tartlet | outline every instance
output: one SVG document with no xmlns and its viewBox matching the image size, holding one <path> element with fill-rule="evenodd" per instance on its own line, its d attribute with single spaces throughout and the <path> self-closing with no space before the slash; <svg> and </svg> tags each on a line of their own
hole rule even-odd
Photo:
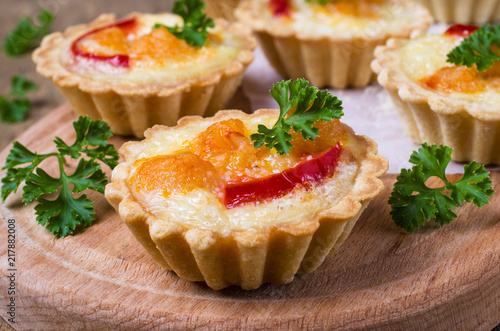
<svg viewBox="0 0 500 331">
<path fill-rule="evenodd" d="M 474 24 L 484 24 L 490 22 L 494 22 L 500 19 L 500 0 L 477 0 L 473 1 L 467 0 L 456 0 L 452 1 L 448 0 L 420 0 L 422 4 L 428 8 L 437 21 L 449 23 Z"/>
<path fill-rule="evenodd" d="M 447 145 L 453 148 L 453 160 L 458 161 L 468 161 L 475 160 L 480 163 L 489 164 L 500 164 L 500 154 L 498 148 L 500 141 L 500 95 L 497 90 L 500 85 L 500 67 L 498 63 L 484 72 L 478 72 L 475 66 L 469 68 L 452 64 L 447 62 L 447 55 L 465 36 L 470 34 L 474 27 L 455 25 L 443 34 L 415 36 L 411 39 L 392 39 L 384 46 L 377 48 L 372 67 L 377 74 L 379 83 L 387 89 L 397 109 L 405 131 L 418 145 L 424 142 Z"/>
<path fill-rule="evenodd" d="M 53 33 L 43 39 L 41 46 L 32 54 L 39 73 L 53 80 L 78 114 L 107 121 L 116 134 L 143 137 L 143 131 L 155 124 L 175 125 L 179 118 L 186 115 L 209 116 L 224 106 L 241 82 L 245 69 L 253 59 L 253 53 L 256 43 L 249 30 L 237 23 L 231 24 L 223 20 L 215 20 L 215 28 L 209 30 L 207 42 L 203 47 L 192 46 L 177 38 L 164 27 L 152 28 L 157 23 L 168 26 L 183 25 L 182 18 L 174 14 L 147 14 L 133 13 L 118 21 L 114 15 L 103 14 L 91 23 L 70 27 L 63 33 Z"/>
<path fill-rule="evenodd" d="M 335 251 L 346 238 L 360 215 L 367 205 L 384 187 L 378 177 L 387 171 L 388 164 L 386 159 L 378 155 L 376 143 L 364 136 L 356 136 L 350 128 L 335 120 L 326 125 L 323 134 L 312 143 L 306 141 L 291 154 L 300 159 L 295 163 L 265 148 L 254 149 L 247 136 L 256 130 L 258 123 L 268 124 L 276 121 L 279 111 L 266 109 L 250 115 L 234 110 L 219 111 L 213 118 L 183 117 L 176 127 L 155 126 L 145 132 L 146 140 L 124 144 L 120 151 L 125 161 L 114 169 L 111 182 L 106 188 L 105 196 L 138 240 L 155 260 L 166 269 L 173 270 L 179 277 L 192 281 L 204 281 L 214 290 L 237 284 L 244 289 L 254 289 L 265 283 L 287 283 L 292 281 L 296 273 L 309 273 L 316 269 L 330 252 Z M 304 182 L 274 196 L 265 190 L 276 190 L 276 183 L 263 185 L 262 179 L 286 173 L 292 178 L 288 169 L 293 171 L 311 162 L 322 162 L 332 155 L 336 158 L 328 160 L 331 173 L 316 182 Z M 219 187 L 213 183 L 214 166 L 219 166 L 228 161 L 223 177 L 226 183 Z M 254 179 L 258 182 L 259 196 L 232 194 L 249 184 L 255 186 Z M 339 140 L 337 144 L 318 156 L 317 152 L 332 141 Z M 181 189 L 192 182 L 198 183 L 199 188 Z M 193 153 L 213 165 L 202 164 Z M 305 149 L 311 150 L 314 154 L 301 155 Z M 220 150 L 227 152 L 227 158 L 221 157 Z M 184 160 L 172 165 L 171 160 Z"/>
<path fill-rule="evenodd" d="M 412 1 L 378 0 L 344 0 L 332 2 L 322 5 L 315 1 L 297 0 L 282 1 L 270 0 L 249 0 L 241 3 L 235 14 L 238 19 L 251 26 L 255 32 L 266 56 L 274 68 L 284 77 L 298 78 L 305 77 L 314 85 L 339 88 L 352 87 L 363 87 L 370 83 L 373 75 L 370 65 L 375 47 L 384 44 L 389 37 L 407 37 L 415 30 L 425 30 L 432 24 L 432 18 L 429 13 L 423 6 Z"/>
</svg>

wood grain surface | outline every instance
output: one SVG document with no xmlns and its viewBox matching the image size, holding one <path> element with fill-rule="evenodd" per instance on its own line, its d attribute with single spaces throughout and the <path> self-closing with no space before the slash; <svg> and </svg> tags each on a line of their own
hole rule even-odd
<svg viewBox="0 0 500 331">
<path fill-rule="evenodd" d="M 336 254 L 329 257 L 319 269 L 310 274 L 297 276 L 291 284 L 283 285 L 266 284 L 254 291 L 246 291 L 233 287 L 215 292 L 202 283 L 187 282 L 156 265 L 130 233 L 102 195 L 90 193 L 89 197 L 94 200 L 98 219 L 93 226 L 65 239 L 56 239 L 35 221 L 34 204 L 22 205 L 19 194 L 10 197 L 0 208 L 0 234 L 6 236 L 8 219 L 16 219 L 17 243 L 17 307 L 16 330 L 132 329 L 136 330 L 161 328 L 188 329 L 226 329 L 255 328 L 294 329 L 298 328 L 360 330 L 372 329 L 391 330 L 490 330 L 500 322 L 500 200 L 498 193 L 490 204 L 481 209 L 469 204 L 458 210 L 458 220 L 440 229 L 430 225 L 412 234 L 407 234 L 395 226 L 390 218 L 387 202 L 396 175 L 387 175 L 382 178 L 387 187 L 370 205 L 359 220 L 348 239 Z M 52 138 L 57 136 L 70 141 L 74 138 L 72 123 L 76 118 L 69 106 L 63 106 L 38 122 L 18 138 L 21 143 L 42 153 L 53 150 Z M 0 259 L 0 288 L 6 288 L 6 254 L 3 250 Z M 492 173 L 494 188 L 500 190 L 500 173 Z M 6 291 L 0 291 L 0 306 L 5 307 L 7 298 Z M 8 148 L 0 153 L 0 164 L 4 164 Z M 124 142 L 123 138 L 113 137 L 112 142 L 118 146 Z M 53 170 L 57 164 L 46 161 L 45 167 Z"/>
</svg>

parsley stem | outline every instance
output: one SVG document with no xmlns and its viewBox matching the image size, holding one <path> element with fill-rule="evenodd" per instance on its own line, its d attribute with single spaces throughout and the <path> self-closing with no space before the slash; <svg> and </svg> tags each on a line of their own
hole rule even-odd
<svg viewBox="0 0 500 331">
<path fill-rule="evenodd" d="M 65 160 L 63 156 L 59 154 L 56 154 L 57 158 L 58 158 L 59 168 L 61 176 L 62 179 L 62 175 L 64 172 L 64 168 Z"/>
</svg>

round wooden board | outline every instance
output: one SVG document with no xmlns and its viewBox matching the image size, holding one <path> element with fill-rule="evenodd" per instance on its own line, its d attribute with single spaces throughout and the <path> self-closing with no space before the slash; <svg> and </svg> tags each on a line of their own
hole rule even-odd
<svg viewBox="0 0 500 331">
<path fill-rule="evenodd" d="M 297 276 L 291 284 L 283 285 L 266 284 L 257 290 L 247 291 L 232 287 L 219 291 L 212 290 L 202 283 L 193 283 L 180 279 L 172 272 L 163 270 L 148 256 L 104 198 L 98 194 L 88 194 L 94 200 L 97 213 L 97 223 L 75 235 L 62 239 L 56 239 L 35 221 L 34 204 L 21 205 L 19 193 L 10 197 L 1 207 L 0 231 L 2 238 L 7 238 L 7 219 L 15 219 L 17 235 L 16 258 L 16 329 L 62 330 L 85 329 L 222 329 L 264 328 L 281 329 L 328 329 L 441 330 L 458 329 L 490 330 L 500 322 L 500 199 L 498 194 L 492 199 L 492 203 L 481 209 L 469 204 L 458 210 L 458 220 L 439 229 L 432 225 L 408 235 L 395 226 L 390 217 L 387 201 L 396 175 L 387 175 L 382 178 L 387 187 L 368 207 L 339 251 L 328 258 L 320 268 L 311 274 Z M 69 106 L 63 106 L 43 119 L 19 137 L 19 141 L 31 149 L 43 153 L 53 149 L 53 137 L 58 136 L 67 141 L 74 139 L 72 123 L 76 118 Z M 7 252 L 2 249 L 0 259 L 2 317 L 7 303 Z M 494 189 L 500 189 L 500 173 L 493 173 Z M 9 149 L 0 154 L 0 164 L 4 164 Z M 115 136 L 112 140 L 118 147 L 125 140 Z M 45 167 L 54 168 L 47 160 Z"/>
</svg>

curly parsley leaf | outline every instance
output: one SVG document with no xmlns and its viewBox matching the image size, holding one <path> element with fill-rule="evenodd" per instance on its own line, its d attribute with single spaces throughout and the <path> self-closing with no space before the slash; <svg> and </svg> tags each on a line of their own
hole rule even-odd
<svg viewBox="0 0 500 331">
<path fill-rule="evenodd" d="M 319 134 L 319 129 L 312 127 L 316 121 L 329 121 L 340 118 L 343 114 L 342 109 L 342 102 L 334 96 L 330 94 L 325 90 L 320 92 L 316 86 L 309 86 L 309 82 L 304 79 L 298 79 L 294 81 L 289 80 L 280 82 L 274 85 L 270 93 L 277 102 L 280 109 L 280 114 L 278 120 L 271 129 L 261 124 L 258 127 L 258 133 L 254 133 L 250 137 L 254 142 L 254 147 L 259 148 L 264 145 L 270 149 L 274 148 L 281 154 L 289 154 L 291 147 L 292 136 L 290 130 L 301 134 L 304 139 L 314 140 Z"/>
<path fill-rule="evenodd" d="M 92 202 L 84 194 L 77 198 L 74 198 L 68 188 L 63 186 L 58 197 L 54 200 L 47 200 L 43 198 L 38 199 L 38 204 L 35 208 L 38 223 L 45 227 L 56 236 L 64 237 L 69 234 L 73 233 L 77 226 L 81 225 L 85 227 L 92 225 L 95 212 L 92 206 Z"/>
<path fill-rule="evenodd" d="M 33 82 L 20 75 L 16 75 L 11 78 L 11 90 L 9 94 L 4 96 L 0 95 L 0 117 L 3 122 L 12 123 L 19 122 L 24 119 L 31 108 L 31 103 L 25 95 L 29 92 L 37 89 L 37 85 Z"/>
<path fill-rule="evenodd" d="M 459 46 L 455 47 L 447 56 L 447 62 L 457 65 L 465 65 L 470 68 L 475 64 L 478 71 L 483 71 L 491 67 L 495 62 L 500 60 L 500 56 L 498 48 L 500 45 L 500 26 L 494 26 L 488 25 L 480 28 L 464 39 Z"/>
<path fill-rule="evenodd" d="M 60 183 L 58 179 L 52 177 L 48 174 L 41 168 L 36 168 L 34 172 L 33 169 L 28 175 L 29 180 L 25 180 L 26 185 L 23 189 L 23 203 L 27 204 L 28 203 L 39 198 L 43 195 L 50 194 L 55 192 L 59 189 Z"/>
<path fill-rule="evenodd" d="M 159 23 L 155 24 L 153 28 L 165 27 L 168 31 L 178 38 L 186 41 L 190 46 L 200 47 L 204 45 L 207 39 L 208 31 L 207 29 L 215 26 L 213 19 L 207 17 L 203 12 L 205 5 L 203 1 L 199 0 L 179 0 L 174 3 L 172 12 L 183 18 L 183 26 L 181 27 L 176 24 L 174 27 L 169 27 Z"/>
<path fill-rule="evenodd" d="M 30 151 L 16 140 L 6 160 L 6 165 L 2 168 L 8 170 L 4 178 L 2 178 L 1 198 L 3 202 L 11 193 L 18 191 L 17 189 L 21 183 L 26 181 L 35 168 L 46 158 L 51 155 L 44 155 L 40 156 L 37 154 Z M 23 168 L 16 166 L 28 163 L 29 165 Z"/>
<path fill-rule="evenodd" d="M 484 166 L 478 164 L 474 161 L 464 167 L 464 176 L 453 184 L 445 176 L 446 168 L 451 160 L 452 149 L 447 146 L 429 145 L 425 142 L 417 152 L 411 153 L 410 162 L 415 165 L 410 169 L 403 169 L 398 177 L 389 201 L 391 208 L 391 214 L 395 223 L 410 233 L 424 225 L 427 220 L 434 219 L 437 225 L 441 226 L 449 223 L 457 217 L 454 211 L 456 207 L 460 207 L 464 201 L 473 203 L 480 207 L 484 206 L 495 193 L 492 187 L 492 183 L 489 177 L 489 172 L 485 171 Z M 426 181 L 432 177 L 438 177 L 444 182 L 444 187 L 431 188 L 426 185 Z"/>
<path fill-rule="evenodd" d="M 118 163 L 118 155 L 113 145 L 107 144 L 108 139 L 112 134 L 107 123 L 102 121 L 93 121 L 88 117 L 84 117 L 73 123 L 76 134 L 76 139 L 73 145 L 69 146 L 61 139 L 56 137 L 54 141 L 60 154 L 69 156 L 74 159 L 78 159 L 83 152 L 88 158 L 100 160 L 111 168 L 114 168 Z"/>
<path fill-rule="evenodd" d="M 76 134 L 76 138 L 73 144 L 69 145 L 57 136 L 54 141 L 59 152 L 46 154 L 38 154 L 29 150 L 19 142 L 15 142 L 8 156 L 4 168 L 8 170 L 2 181 L 1 197 L 4 201 L 10 194 L 16 192 L 22 182 L 27 183 L 23 188 L 23 202 L 27 204 L 35 199 L 39 202 L 35 209 L 38 223 L 44 226 L 56 236 L 64 237 L 73 233 L 77 226 L 90 226 L 94 218 L 94 210 L 91 202 L 84 193 L 78 197 L 72 196 L 88 189 L 103 193 L 108 180 L 97 159 L 106 164 L 112 169 L 116 166 L 119 156 L 114 146 L 108 143 L 108 139 L 112 134 L 108 124 L 102 121 L 93 121 L 88 117 L 81 117 L 73 124 Z M 59 177 L 53 177 L 39 167 L 40 163 L 50 157 L 56 157 L 59 165 Z M 65 156 L 80 160 L 72 174 L 65 173 Z M 46 199 L 46 195 L 58 192 L 57 198 L 53 200 Z"/>
<path fill-rule="evenodd" d="M 42 9 L 38 12 L 37 17 L 38 25 L 35 25 L 33 21 L 28 17 L 22 17 L 15 28 L 7 35 L 3 42 L 4 49 L 7 55 L 12 56 L 18 56 L 34 48 L 41 38 L 50 32 L 50 27 L 53 22 L 55 17 L 53 13 L 46 9 Z"/>
</svg>

